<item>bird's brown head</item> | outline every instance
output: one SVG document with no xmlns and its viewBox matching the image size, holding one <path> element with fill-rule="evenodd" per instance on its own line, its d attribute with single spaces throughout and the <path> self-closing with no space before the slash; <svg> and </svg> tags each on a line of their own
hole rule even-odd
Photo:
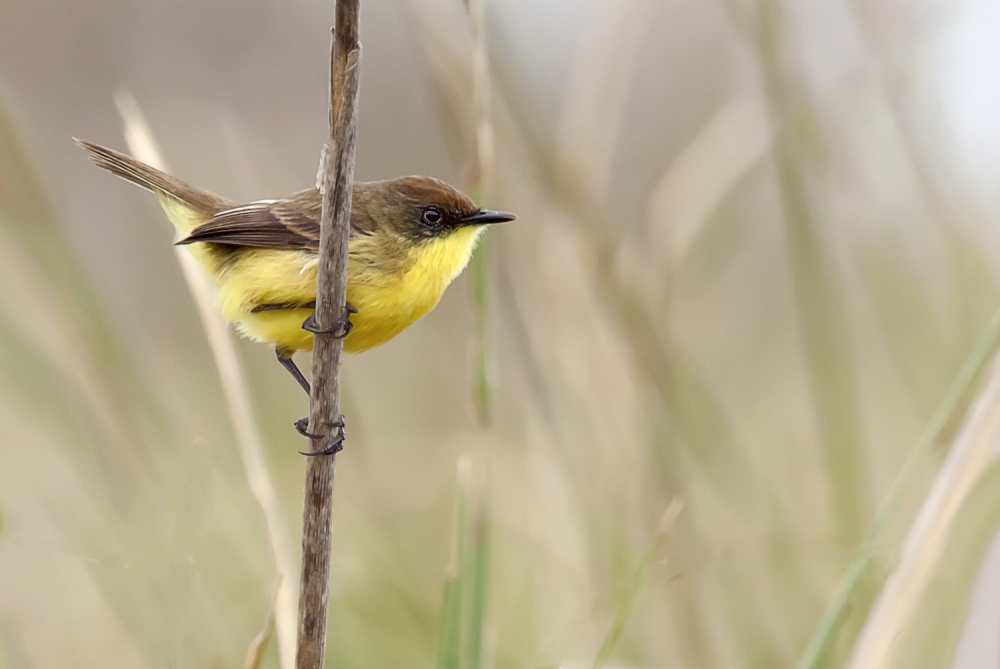
<svg viewBox="0 0 1000 669">
<path fill-rule="evenodd" d="M 516 216 L 512 214 L 482 209 L 475 205 L 470 198 L 445 183 L 433 178 L 420 176 L 409 176 L 390 180 L 357 184 L 354 206 L 356 211 L 365 215 L 374 226 L 389 228 L 415 242 L 448 236 L 459 229 L 515 220 Z"/>
</svg>

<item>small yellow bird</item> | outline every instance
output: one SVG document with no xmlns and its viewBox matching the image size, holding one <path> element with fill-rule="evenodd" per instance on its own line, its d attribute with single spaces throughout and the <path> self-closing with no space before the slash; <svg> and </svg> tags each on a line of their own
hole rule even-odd
<svg viewBox="0 0 1000 669">
<path fill-rule="evenodd" d="M 321 195 L 315 187 L 281 199 L 257 201 L 242 205 L 201 190 L 122 153 L 77 139 L 97 165 L 156 194 L 163 209 L 182 237 L 177 243 L 186 245 L 215 284 L 222 315 L 250 339 L 274 343 L 278 359 L 308 393 L 310 386 L 292 359 L 294 352 L 313 348 L 313 332 L 308 330 L 315 307 L 321 206 Z M 353 184 L 349 247 L 347 296 L 349 310 L 357 314 L 345 331 L 344 350 L 357 353 L 387 342 L 436 306 L 448 284 L 466 267 L 478 238 L 488 224 L 514 220 L 514 214 L 480 209 L 466 196 L 441 181 L 429 177 L 411 176 L 391 180 Z"/>
</svg>

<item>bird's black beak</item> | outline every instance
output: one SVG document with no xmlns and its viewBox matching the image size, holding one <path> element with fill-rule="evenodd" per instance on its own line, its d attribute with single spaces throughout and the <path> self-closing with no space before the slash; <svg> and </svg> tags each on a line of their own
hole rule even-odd
<svg viewBox="0 0 1000 669">
<path fill-rule="evenodd" d="M 514 214 L 489 210 L 479 210 L 479 211 L 462 219 L 462 222 L 467 225 L 481 225 L 513 221 L 518 217 Z"/>
</svg>

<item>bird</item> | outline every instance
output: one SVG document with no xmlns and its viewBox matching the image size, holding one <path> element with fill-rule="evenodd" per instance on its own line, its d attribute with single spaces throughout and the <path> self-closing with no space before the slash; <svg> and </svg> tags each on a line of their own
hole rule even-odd
<svg viewBox="0 0 1000 669">
<path fill-rule="evenodd" d="M 294 352 L 311 350 L 316 329 L 314 319 L 322 197 L 317 187 L 306 189 L 281 199 L 265 199 L 241 204 L 197 188 L 136 159 L 106 147 L 74 138 L 96 165 L 155 194 L 180 237 L 176 244 L 186 245 L 216 289 L 217 304 L 224 318 L 251 340 L 274 344 L 277 359 L 308 394 L 311 386 L 293 360 Z M 467 196 L 442 181 L 427 176 L 406 176 L 393 179 L 353 183 L 347 274 L 348 320 L 336 335 L 344 337 L 344 351 L 355 354 L 386 343 L 433 309 L 448 286 L 465 268 L 480 237 L 488 225 L 515 220 L 514 214 L 480 208 Z"/>
</svg>

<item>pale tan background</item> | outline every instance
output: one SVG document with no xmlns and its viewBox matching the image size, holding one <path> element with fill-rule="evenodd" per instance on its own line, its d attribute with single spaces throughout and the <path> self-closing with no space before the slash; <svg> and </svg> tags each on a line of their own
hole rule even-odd
<svg viewBox="0 0 1000 669">
<path fill-rule="evenodd" d="M 589 666 L 669 501 L 685 502 L 673 534 L 641 572 L 640 591 L 613 660 L 622 667 L 791 667 L 798 660 L 828 597 L 908 451 L 998 305 L 1000 15 L 992 2 L 653 0 L 562 2 L 494 1 L 486 7 L 497 141 L 497 185 L 488 205 L 520 214 L 519 222 L 491 231 L 496 422 L 489 430 L 477 426 L 471 397 L 474 320 L 465 276 L 450 289 L 437 310 L 392 342 L 344 365 L 350 442 L 338 465 L 330 649 L 336 667 L 429 667 L 436 663 L 442 585 L 451 555 L 458 457 L 466 454 L 489 489 L 493 535 L 486 667 Z M 47 227 L 24 213 L 7 238 L 3 279 L 0 436 L 0 667 L 194 667 L 239 665 L 266 612 L 275 576 L 259 512 L 249 493 L 204 335 L 170 248 L 172 232 L 152 197 L 92 167 L 70 136 L 124 148 L 114 93 L 133 92 L 175 175 L 236 200 L 278 196 L 312 184 L 325 129 L 331 2 L 0 0 L 0 102 L 37 192 L 15 182 L 16 194 L 46 204 Z M 420 172 L 469 188 L 473 153 L 469 27 L 460 0 L 363 0 L 358 179 Z M 239 344 L 287 523 L 297 535 L 302 463 L 291 422 L 306 413 L 306 401 L 267 347 Z M 879 559 L 888 565 L 943 454 L 938 450 L 892 525 Z M 958 668 L 998 666 L 995 623 L 964 639 Z M 841 666 L 860 618 L 855 613 L 824 666 Z"/>
</svg>

